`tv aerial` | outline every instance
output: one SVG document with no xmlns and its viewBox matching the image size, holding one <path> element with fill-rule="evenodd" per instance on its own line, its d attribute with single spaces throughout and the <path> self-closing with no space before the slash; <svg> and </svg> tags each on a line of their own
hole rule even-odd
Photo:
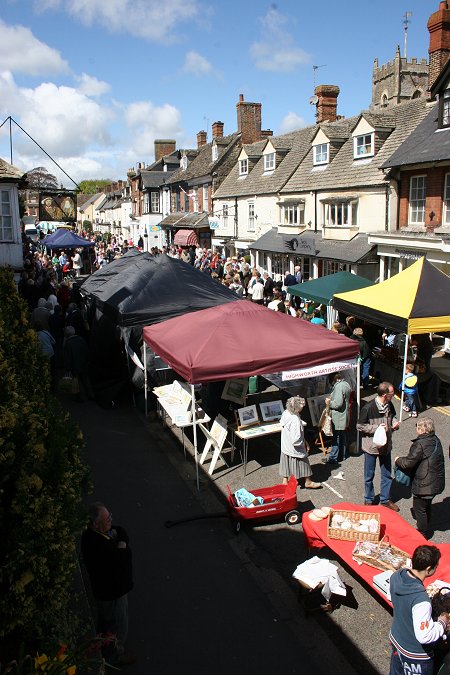
<svg viewBox="0 0 450 675">
<path fill-rule="evenodd" d="M 312 66 L 313 70 L 313 76 L 314 90 L 316 86 L 316 73 L 319 68 L 327 67 L 325 66 L 328 64 L 323 64 L 321 65 L 314 65 Z"/>
</svg>

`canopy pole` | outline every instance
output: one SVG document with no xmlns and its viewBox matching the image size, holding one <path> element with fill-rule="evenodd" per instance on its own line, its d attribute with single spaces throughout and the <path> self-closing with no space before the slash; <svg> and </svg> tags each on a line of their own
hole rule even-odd
<svg viewBox="0 0 450 675">
<path fill-rule="evenodd" d="M 146 349 L 146 345 L 145 341 L 143 341 L 144 351 L 144 384 L 145 406 L 145 414 L 147 418 L 148 409 L 147 390 L 147 364 Z"/>
<path fill-rule="evenodd" d="M 356 425 L 358 423 L 360 412 L 361 393 L 360 390 L 360 360 L 358 357 L 357 362 L 357 367 L 356 390 L 357 394 L 356 398 L 357 406 Z M 360 433 L 357 428 L 356 443 L 356 449 L 359 453 L 360 445 Z"/>
<path fill-rule="evenodd" d="M 404 398 L 404 382 L 406 374 L 406 369 L 407 359 L 409 340 L 410 336 L 406 332 L 405 337 L 405 342 L 404 357 L 403 366 L 402 385 L 400 403 L 400 412 L 399 421 L 402 421 L 403 406 Z"/>
<path fill-rule="evenodd" d="M 195 391 L 194 384 L 191 384 L 192 413 L 193 431 L 194 453 L 196 469 L 196 479 L 197 489 L 199 492 L 199 468 L 198 459 L 197 436 L 197 423 L 196 414 L 195 395 Z"/>
</svg>

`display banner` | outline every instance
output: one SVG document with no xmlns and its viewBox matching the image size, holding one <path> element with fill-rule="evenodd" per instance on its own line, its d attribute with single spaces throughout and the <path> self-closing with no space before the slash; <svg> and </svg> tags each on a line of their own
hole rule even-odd
<svg viewBox="0 0 450 675">
<path fill-rule="evenodd" d="M 282 371 L 282 380 L 285 381 L 308 378 L 331 374 L 335 372 L 346 370 L 352 368 L 356 368 L 358 359 L 349 359 L 351 360 L 341 361 L 310 367 L 312 368 L 307 368 L 290 371 Z"/>
</svg>

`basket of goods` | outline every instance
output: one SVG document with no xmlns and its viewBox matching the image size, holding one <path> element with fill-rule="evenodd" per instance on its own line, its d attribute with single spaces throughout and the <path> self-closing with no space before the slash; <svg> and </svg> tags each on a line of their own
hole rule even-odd
<svg viewBox="0 0 450 675">
<path fill-rule="evenodd" d="M 403 567 L 411 567 L 410 555 L 386 541 L 381 540 L 380 542 L 376 543 L 369 541 L 361 541 L 356 543 L 352 556 L 358 562 L 364 563 L 382 571 L 395 571 Z"/>
<path fill-rule="evenodd" d="M 331 510 L 328 517 L 328 524 L 327 533 L 329 538 L 350 541 L 365 541 L 378 542 L 380 535 L 380 515 L 376 513 L 336 510 Z"/>
</svg>

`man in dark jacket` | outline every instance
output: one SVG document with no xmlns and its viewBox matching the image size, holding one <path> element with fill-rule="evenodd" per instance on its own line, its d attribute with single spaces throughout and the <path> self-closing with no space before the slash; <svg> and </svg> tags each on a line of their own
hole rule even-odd
<svg viewBox="0 0 450 675">
<path fill-rule="evenodd" d="M 121 526 L 112 524 L 112 515 L 102 502 L 94 502 L 89 509 L 89 525 L 82 535 L 81 552 L 90 580 L 92 592 L 97 604 L 97 629 L 99 633 L 115 635 L 115 642 L 107 647 L 104 651 L 105 658 L 114 665 L 119 666 L 133 663 L 134 659 L 125 653 L 124 645 L 128 631 L 128 592 L 133 588 L 132 573 L 132 556 L 127 533 Z"/>
<path fill-rule="evenodd" d="M 264 304 L 267 306 L 270 301 L 272 300 L 273 296 L 274 284 L 273 280 L 270 276 L 267 271 L 263 273 L 264 285 Z"/>
<path fill-rule="evenodd" d="M 399 508 L 390 498 L 390 492 L 392 481 L 392 465 L 391 460 L 392 438 L 392 432 L 400 427 L 395 415 L 395 409 L 391 400 L 394 394 L 393 384 L 386 382 L 381 382 L 377 389 L 377 396 L 366 405 L 362 407 L 356 427 L 362 434 L 361 444 L 364 456 L 365 504 L 372 505 L 375 498 L 373 482 L 377 462 L 377 458 L 380 465 L 381 476 L 380 491 L 380 503 L 397 512 Z M 373 442 L 376 429 L 381 426 L 385 428 L 387 442 L 384 446 L 379 446 Z"/>
<path fill-rule="evenodd" d="M 424 537 L 428 538 L 428 531 L 431 512 L 431 506 L 433 498 L 444 491 L 445 485 L 445 472 L 443 451 L 441 442 L 435 434 L 435 427 L 432 418 L 423 417 L 418 419 L 416 426 L 417 438 L 413 440 L 408 455 L 404 457 L 395 457 L 394 462 L 400 469 L 412 477 L 413 508 L 418 530 Z"/>
</svg>

